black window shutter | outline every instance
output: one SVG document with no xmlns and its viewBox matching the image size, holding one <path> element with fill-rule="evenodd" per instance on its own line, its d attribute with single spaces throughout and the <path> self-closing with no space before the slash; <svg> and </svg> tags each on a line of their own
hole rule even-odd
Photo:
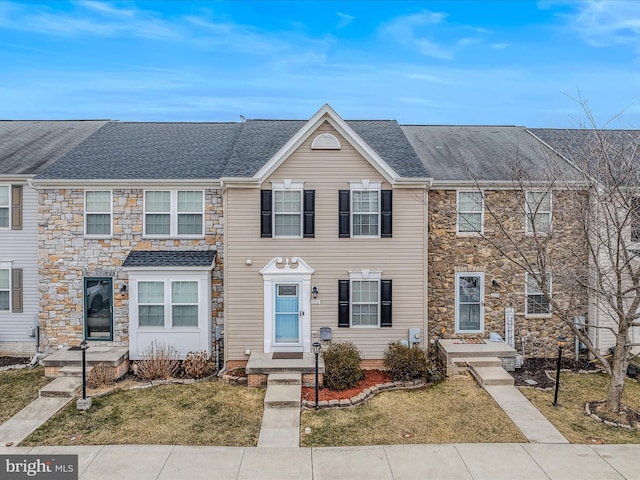
<svg viewBox="0 0 640 480">
<path fill-rule="evenodd" d="M 272 238 L 272 190 L 261 190 L 261 238 Z"/>
<path fill-rule="evenodd" d="M 23 269 L 11 269 L 11 290 L 12 300 L 11 304 L 13 313 L 23 313 Z"/>
<path fill-rule="evenodd" d="M 304 215 L 303 238 L 314 238 L 315 234 L 315 190 L 304 190 Z"/>
<path fill-rule="evenodd" d="M 392 280 L 381 280 L 380 283 L 381 293 L 380 291 L 381 305 L 381 327 L 392 327 Z"/>
<path fill-rule="evenodd" d="M 349 293 L 350 284 L 349 280 L 338 280 L 339 288 L 339 299 L 338 303 L 339 307 L 338 318 L 338 327 L 347 328 L 350 326 L 349 309 L 350 296 Z"/>
<path fill-rule="evenodd" d="M 350 190 L 339 190 L 339 238 L 350 238 Z"/>
<path fill-rule="evenodd" d="M 388 238 L 392 237 L 392 190 L 381 190 L 381 238 Z"/>
</svg>

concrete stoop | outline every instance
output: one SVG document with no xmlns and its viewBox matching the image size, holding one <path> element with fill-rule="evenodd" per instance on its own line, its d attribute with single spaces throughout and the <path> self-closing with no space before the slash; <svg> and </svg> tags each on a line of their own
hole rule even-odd
<svg viewBox="0 0 640 480">
<path fill-rule="evenodd" d="M 257 447 L 299 447 L 301 392 L 302 375 L 298 373 L 271 373 L 267 380 L 267 390 L 264 402 L 264 410 L 260 434 Z"/>
<path fill-rule="evenodd" d="M 514 378 L 505 370 L 501 367 L 497 366 L 487 366 L 477 367 L 474 365 L 470 365 L 469 370 L 478 383 L 483 386 L 508 385 L 514 386 Z"/>
<path fill-rule="evenodd" d="M 62 397 L 73 398 L 80 390 L 82 386 L 82 379 L 78 377 L 67 377 L 63 376 L 55 379 L 39 390 L 39 397 Z"/>
</svg>

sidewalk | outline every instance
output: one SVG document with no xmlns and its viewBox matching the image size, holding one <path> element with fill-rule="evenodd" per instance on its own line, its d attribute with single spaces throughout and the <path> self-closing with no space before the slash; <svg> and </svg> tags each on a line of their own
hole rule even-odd
<svg viewBox="0 0 640 480">
<path fill-rule="evenodd" d="M 370 480 L 383 479 L 396 480 L 415 479 L 426 480 L 579 480 L 640 479 L 640 445 L 601 445 L 597 446 L 562 444 L 438 444 L 434 445 L 402 445 L 359 447 L 301 448 L 194 447 L 162 445 L 127 445 L 60 447 L 0 447 L 0 454 L 79 454 L 79 478 L 83 480 L 197 480 L 201 479 L 232 480 Z"/>
</svg>

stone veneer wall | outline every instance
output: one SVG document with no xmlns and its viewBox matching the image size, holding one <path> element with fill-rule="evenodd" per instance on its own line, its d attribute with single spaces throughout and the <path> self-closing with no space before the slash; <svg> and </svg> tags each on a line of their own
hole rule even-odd
<svg viewBox="0 0 640 480">
<path fill-rule="evenodd" d="M 38 215 L 40 298 L 40 350 L 50 351 L 62 346 L 78 346 L 83 338 L 84 313 L 83 308 L 83 277 L 113 277 L 114 297 L 114 322 L 113 341 L 92 341 L 90 345 L 103 346 L 128 346 L 128 293 L 122 294 L 118 291 L 123 284 L 128 283 L 128 275 L 121 266 L 131 250 L 176 250 L 181 249 L 204 250 L 215 249 L 217 253 L 215 266 L 212 272 L 212 300 L 211 305 L 213 325 L 223 322 L 223 200 L 221 191 L 217 189 L 205 189 L 205 237 L 201 239 L 172 239 L 160 240 L 143 238 L 143 188 L 96 188 L 91 190 L 113 190 L 113 238 L 93 239 L 84 237 L 84 189 L 70 188 L 40 189 Z"/>
<path fill-rule="evenodd" d="M 479 235 L 463 236 L 456 234 L 456 190 L 432 190 L 429 194 L 428 312 L 429 338 L 487 337 L 491 331 L 505 336 L 504 308 L 511 306 L 515 308 L 515 345 L 518 352 L 522 350 L 521 339 L 524 339 L 525 354 L 531 356 L 557 356 L 557 335 L 564 334 L 569 340 L 567 350 L 573 351 L 573 334 L 556 315 L 539 318 L 525 316 L 525 273 Z M 549 255 L 552 260 L 552 294 L 564 307 L 572 309 L 578 315 L 587 315 L 587 292 L 578 288 L 572 280 L 578 275 L 586 275 L 587 252 L 578 219 L 571 215 L 572 210 L 562 206 L 574 201 L 575 193 L 554 192 L 552 221 L 554 234 L 548 238 Z M 485 272 L 485 317 L 484 334 L 455 335 L 455 272 Z M 500 221 L 517 238 L 521 238 L 520 248 L 526 249 L 533 236 L 525 234 L 525 216 L 517 192 L 485 190 L 486 204 L 493 212 L 500 212 Z M 515 248 L 499 238 L 501 234 L 496 222 L 485 209 L 485 235 L 494 237 L 510 252 Z M 499 283 L 499 288 L 492 288 L 492 279 Z"/>
</svg>

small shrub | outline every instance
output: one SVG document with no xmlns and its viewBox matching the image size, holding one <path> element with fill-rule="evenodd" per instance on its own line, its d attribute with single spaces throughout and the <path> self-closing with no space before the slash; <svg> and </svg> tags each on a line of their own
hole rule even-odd
<svg viewBox="0 0 640 480">
<path fill-rule="evenodd" d="M 324 381 L 324 385 L 328 388 L 334 390 L 343 390 L 355 387 L 360 381 L 364 379 L 364 373 L 360 367 L 361 358 L 360 353 L 355 345 L 350 342 L 332 343 L 323 353 L 323 357 L 325 366 Z"/>
<path fill-rule="evenodd" d="M 88 373 L 87 378 L 87 385 L 91 388 L 101 388 L 114 383 L 113 372 L 111 368 L 105 365 L 99 364 L 94 366 L 92 370 Z"/>
<path fill-rule="evenodd" d="M 406 381 L 422 379 L 423 380 L 432 381 L 432 367 L 431 362 L 425 351 L 418 347 L 411 348 L 399 342 L 390 342 L 384 355 L 384 366 L 389 369 L 390 374 L 394 381 Z"/>
<path fill-rule="evenodd" d="M 185 359 L 182 362 L 182 369 L 185 377 L 189 378 L 198 379 L 203 378 L 213 373 L 215 369 L 213 362 L 210 362 L 206 351 L 200 351 L 198 352 L 188 352 Z"/>
<path fill-rule="evenodd" d="M 137 362 L 137 375 L 146 380 L 167 379 L 175 376 L 179 369 L 178 352 L 173 346 L 155 341 L 153 341 L 149 347 L 142 353 L 142 360 Z"/>
</svg>

